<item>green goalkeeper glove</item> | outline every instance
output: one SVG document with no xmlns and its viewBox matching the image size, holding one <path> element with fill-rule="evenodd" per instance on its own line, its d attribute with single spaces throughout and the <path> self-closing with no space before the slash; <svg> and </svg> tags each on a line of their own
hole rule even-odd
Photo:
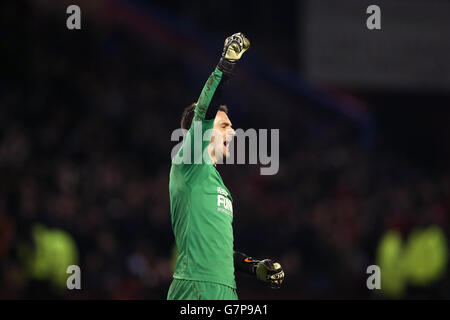
<svg viewBox="0 0 450 320">
<path fill-rule="evenodd" d="M 241 58 L 243 54 L 250 46 L 250 41 L 246 38 L 244 34 L 240 33 L 236 33 L 231 36 L 227 37 L 224 43 L 224 47 L 223 49 L 222 56 L 218 64 L 218 68 L 223 72 L 230 74 L 232 73 L 235 63 Z"/>
</svg>

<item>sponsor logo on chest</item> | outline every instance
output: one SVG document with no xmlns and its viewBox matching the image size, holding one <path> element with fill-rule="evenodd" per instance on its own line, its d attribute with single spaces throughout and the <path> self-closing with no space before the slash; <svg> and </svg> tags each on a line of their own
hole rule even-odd
<svg viewBox="0 0 450 320">
<path fill-rule="evenodd" d="M 221 187 L 217 187 L 217 193 L 218 191 L 217 200 L 218 211 L 220 211 L 232 216 L 233 214 L 232 202 L 228 197 L 228 192 L 222 188 Z"/>
</svg>

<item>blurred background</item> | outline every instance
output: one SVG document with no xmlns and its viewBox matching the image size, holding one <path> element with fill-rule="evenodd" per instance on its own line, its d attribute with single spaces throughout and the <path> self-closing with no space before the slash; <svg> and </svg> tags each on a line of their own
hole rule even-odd
<svg viewBox="0 0 450 320">
<path fill-rule="evenodd" d="M 179 126 L 182 109 L 196 100 L 220 56 L 225 37 L 243 31 L 252 42 L 224 96 L 235 128 L 280 129 L 280 170 L 275 176 L 261 176 L 258 165 L 221 165 L 219 170 L 234 199 L 235 248 L 257 258 L 276 258 L 283 266 L 287 275 L 282 290 L 271 290 L 244 275 L 237 275 L 238 294 L 241 299 L 450 299 L 448 252 L 450 201 L 450 36 L 450 1 L 414 0 L 376 1 L 381 10 L 381 30 L 367 30 L 367 7 L 373 3 L 363 0 L 253 1 L 163 1 L 113 0 L 78 1 L 32 0 L 0 2 L 2 77 L 0 89 L 0 299 L 165 299 L 172 277 L 175 254 L 170 218 L 168 184 L 171 151 L 177 142 L 170 141 L 171 132 Z M 73 3 L 81 7 L 81 30 L 66 29 L 67 7 Z M 66 289 L 67 267 L 73 263 L 81 267 L 81 290 Z M 366 267 L 376 264 L 381 268 L 381 290 L 368 290 Z"/>
</svg>

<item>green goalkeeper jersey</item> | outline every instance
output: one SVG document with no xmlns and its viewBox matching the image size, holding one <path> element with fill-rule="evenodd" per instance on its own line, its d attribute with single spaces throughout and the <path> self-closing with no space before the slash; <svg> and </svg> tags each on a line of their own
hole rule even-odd
<svg viewBox="0 0 450 320">
<path fill-rule="evenodd" d="M 236 288 L 234 273 L 233 248 L 233 216 L 232 199 L 229 191 L 224 184 L 220 175 L 207 154 L 207 149 L 213 126 L 214 119 L 205 120 L 205 115 L 215 91 L 222 80 L 223 73 L 217 67 L 209 78 L 204 86 L 195 108 L 193 121 L 178 153 L 172 160 L 169 185 L 171 218 L 172 226 L 175 237 L 178 255 L 174 274 L 174 278 L 181 279 L 215 282 Z"/>
</svg>

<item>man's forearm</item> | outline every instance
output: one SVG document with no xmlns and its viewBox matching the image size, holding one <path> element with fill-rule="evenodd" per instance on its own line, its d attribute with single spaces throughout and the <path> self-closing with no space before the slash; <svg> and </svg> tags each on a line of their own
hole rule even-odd
<svg viewBox="0 0 450 320">
<path fill-rule="evenodd" d="M 209 106 L 216 90 L 220 83 L 222 79 L 223 73 L 217 68 L 216 68 L 209 77 L 203 88 L 199 98 L 196 105 L 194 112 L 194 120 L 204 120 Z"/>
</svg>

